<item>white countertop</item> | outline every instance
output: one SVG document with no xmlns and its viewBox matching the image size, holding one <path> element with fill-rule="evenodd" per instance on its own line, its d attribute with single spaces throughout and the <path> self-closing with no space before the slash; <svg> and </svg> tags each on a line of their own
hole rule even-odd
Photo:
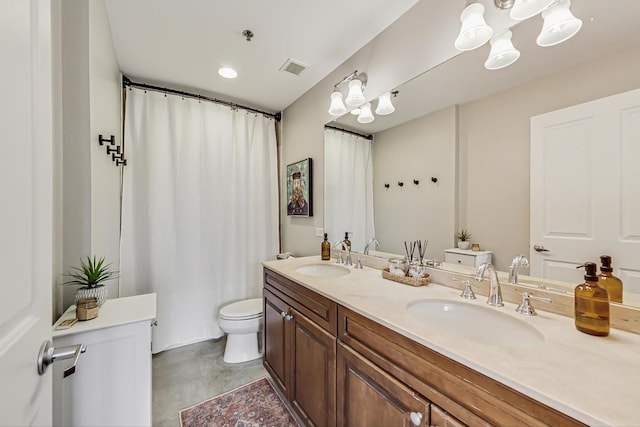
<svg viewBox="0 0 640 427">
<path fill-rule="evenodd" d="M 341 277 L 325 278 L 305 276 L 295 271 L 300 265 L 319 263 L 331 263 L 335 261 L 321 261 L 319 256 L 263 262 L 263 265 L 330 299 L 436 351 L 588 425 L 640 426 L 640 335 L 613 329 L 608 337 L 595 337 L 575 330 L 574 319 L 538 310 L 538 316 L 529 317 L 517 314 L 515 304 L 507 303 L 497 310 L 532 325 L 544 335 L 545 343 L 531 347 L 502 347 L 483 344 L 443 333 L 426 325 L 407 311 L 406 305 L 415 300 L 432 298 L 462 301 L 486 307 L 486 297 L 478 296 L 477 300 L 469 301 L 461 299 L 459 290 L 432 283 L 425 287 L 414 287 L 383 279 L 380 270 L 369 268 L 358 270 L 351 268 L 350 274 Z"/>
<path fill-rule="evenodd" d="M 53 338 L 84 332 L 113 327 L 116 326 L 155 319 L 156 315 L 156 293 L 140 295 L 107 300 L 99 309 L 98 317 L 90 320 L 76 322 L 73 326 L 68 329 L 62 330 L 55 330 L 55 327 L 64 320 L 71 318 L 75 318 L 75 305 L 70 306 L 56 322 L 53 326 Z"/>
</svg>

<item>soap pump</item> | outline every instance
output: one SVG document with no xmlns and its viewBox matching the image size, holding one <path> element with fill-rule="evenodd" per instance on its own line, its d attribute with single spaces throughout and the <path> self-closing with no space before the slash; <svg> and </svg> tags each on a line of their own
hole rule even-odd
<svg viewBox="0 0 640 427">
<path fill-rule="evenodd" d="M 575 302 L 575 326 L 579 331 L 596 336 L 608 336 L 610 328 L 609 303 L 609 295 L 606 289 L 599 285 L 596 271 L 597 267 L 595 263 L 587 262 L 585 264 L 575 268 L 585 268 L 586 273 L 584 277 L 585 283 L 576 286 L 574 294 Z"/>
<path fill-rule="evenodd" d="M 608 290 L 610 302 L 622 303 L 623 295 L 623 285 L 622 280 L 612 274 L 613 269 L 611 265 L 611 257 L 607 255 L 603 255 L 600 257 L 601 261 L 600 274 L 598 278 L 599 285 Z"/>
<path fill-rule="evenodd" d="M 330 260 L 330 254 L 331 246 L 328 240 L 328 234 L 324 232 L 324 239 L 322 243 L 321 244 L 321 260 L 326 261 L 326 260 Z"/>
<path fill-rule="evenodd" d="M 348 251 L 352 250 L 351 249 L 351 242 L 349 239 L 349 234 L 353 234 L 352 233 L 347 231 L 345 234 L 344 241 L 343 241 L 346 246 Z"/>
</svg>

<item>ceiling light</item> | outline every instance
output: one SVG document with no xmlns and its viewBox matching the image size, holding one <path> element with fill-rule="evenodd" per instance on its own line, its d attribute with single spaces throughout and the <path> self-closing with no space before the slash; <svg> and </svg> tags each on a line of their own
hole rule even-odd
<svg viewBox="0 0 640 427">
<path fill-rule="evenodd" d="M 392 113 L 396 110 L 391 101 L 391 92 L 386 92 L 379 97 L 377 107 L 375 113 L 379 115 L 387 115 Z"/>
<path fill-rule="evenodd" d="M 461 51 L 466 51 L 475 49 L 483 45 L 491 38 L 493 31 L 487 24 L 483 15 L 485 9 L 482 4 L 474 2 L 468 5 L 463 11 L 460 16 L 462 24 L 460 32 L 455 41 L 455 47 Z"/>
<path fill-rule="evenodd" d="M 368 102 L 367 103 L 361 106 L 360 109 L 360 113 L 358 117 L 357 116 L 357 121 L 364 124 L 372 122 L 374 119 L 374 117 L 371 111 L 371 104 L 372 103 Z"/>
<path fill-rule="evenodd" d="M 547 8 L 557 0 L 516 0 L 510 12 L 510 17 L 515 20 L 524 20 L 534 16 L 541 12 Z"/>
<path fill-rule="evenodd" d="M 360 108 L 355 108 L 350 111 L 350 112 L 352 115 L 356 115 L 356 116 L 360 114 Z"/>
<path fill-rule="evenodd" d="M 333 117 L 338 117 L 346 113 L 347 110 L 343 102 L 343 96 L 341 92 L 336 88 L 331 95 L 331 103 L 328 111 L 330 115 L 335 116 Z"/>
<path fill-rule="evenodd" d="M 544 21 L 543 27 L 536 41 L 539 46 L 545 47 L 554 46 L 567 40 L 576 34 L 580 29 L 582 25 L 582 21 L 574 16 L 570 10 L 570 0 L 561 0 L 556 4 L 547 9 L 542 12 L 542 17 Z"/>
<path fill-rule="evenodd" d="M 509 29 L 498 34 L 490 39 L 491 49 L 488 59 L 485 63 L 485 68 L 492 70 L 500 69 L 512 64 L 519 58 L 520 53 L 514 46 L 511 41 L 512 33 Z"/>
<path fill-rule="evenodd" d="M 223 67 L 218 70 L 218 74 L 223 77 L 225 78 L 232 79 L 237 77 L 237 73 L 233 68 L 227 67 Z"/>
</svg>

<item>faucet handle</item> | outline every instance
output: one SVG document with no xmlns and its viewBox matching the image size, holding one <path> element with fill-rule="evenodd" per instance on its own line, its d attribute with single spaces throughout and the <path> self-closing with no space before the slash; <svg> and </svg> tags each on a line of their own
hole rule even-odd
<svg viewBox="0 0 640 427">
<path fill-rule="evenodd" d="M 342 253 L 343 252 L 339 251 L 336 260 L 336 264 L 343 264 Z"/>
<path fill-rule="evenodd" d="M 545 302 L 551 303 L 553 301 L 549 298 L 540 297 L 532 295 L 527 292 L 521 293 L 522 297 L 522 301 L 518 307 L 516 308 L 516 312 L 525 315 L 529 316 L 533 316 L 537 315 L 537 314 L 534 308 L 530 303 L 530 299 L 533 299 Z"/>
<path fill-rule="evenodd" d="M 454 277 L 450 277 L 451 280 L 457 282 L 463 283 L 466 286 L 460 295 L 462 298 L 471 300 L 476 299 L 475 293 L 473 292 L 472 285 L 470 281 L 471 280 L 461 280 Z"/>
<path fill-rule="evenodd" d="M 360 257 L 357 257 L 357 260 L 354 268 L 357 269 L 361 269 L 363 268 Z"/>
</svg>

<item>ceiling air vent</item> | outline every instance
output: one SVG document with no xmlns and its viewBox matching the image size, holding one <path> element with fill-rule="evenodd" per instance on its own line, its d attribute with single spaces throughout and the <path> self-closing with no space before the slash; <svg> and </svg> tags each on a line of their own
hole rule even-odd
<svg viewBox="0 0 640 427">
<path fill-rule="evenodd" d="M 285 62 L 280 68 L 279 70 L 291 73 L 295 75 L 298 75 L 308 67 L 308 65 L 296 60 L 289 58 Z"/>
</svg>

